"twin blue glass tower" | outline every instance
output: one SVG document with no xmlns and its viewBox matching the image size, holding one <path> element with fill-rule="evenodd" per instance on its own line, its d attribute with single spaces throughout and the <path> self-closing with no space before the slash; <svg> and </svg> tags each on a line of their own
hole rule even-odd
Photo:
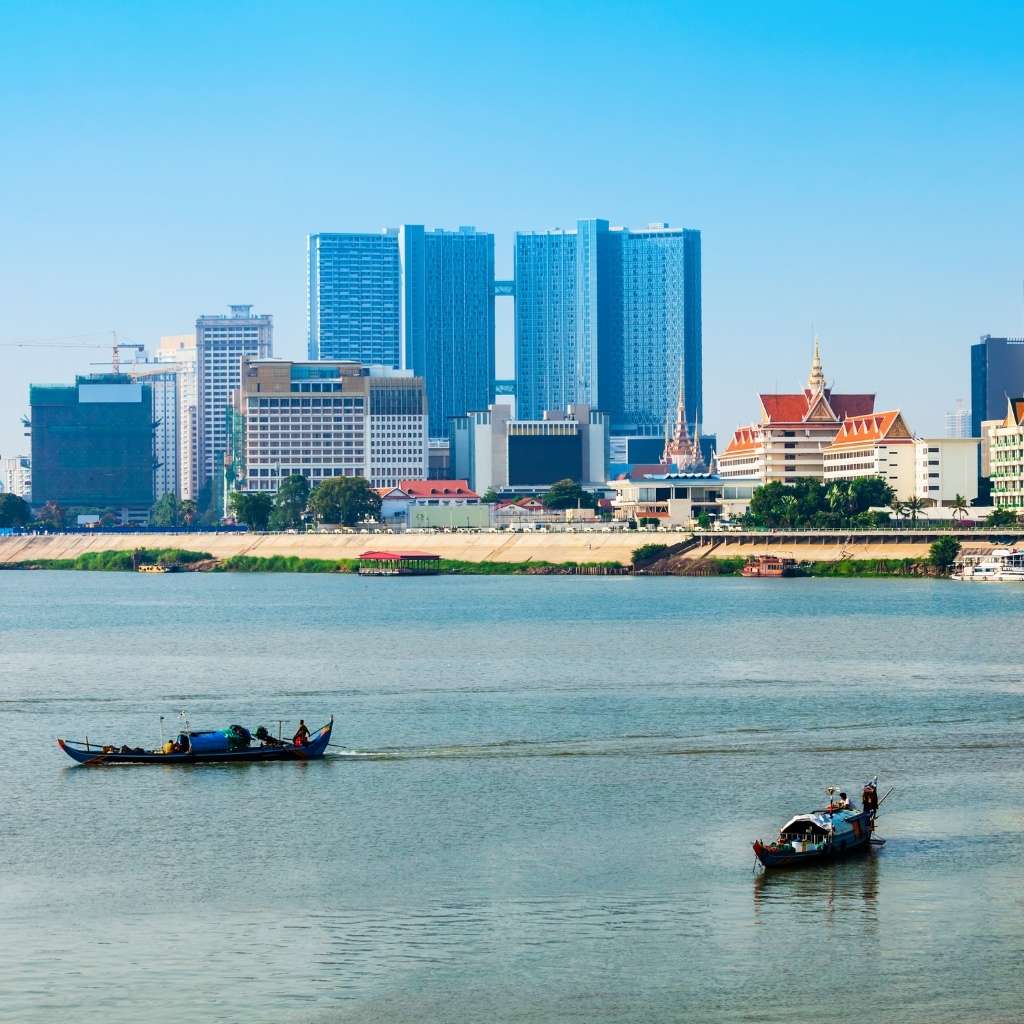
<svg viewBox="0 0 1024 1024">
<path fill-rule="evenodd" d="M 520 419 L 539 419 L 545 411 L 580 402 L 610 414 L 613 434 L 632 436 L 659 435 L 676 403 L 681 370 L 688 419 L 699 428 L 702 417 L 701 261 L 699 232 L 656 224 L 640 230 L 610 227 L 607 220 L 580 220 L 575 230 L 516 233 L 514 288 L 499 281 L 499 293 L 515 292 L 516 411 Z M 310 359 L 350 359 L 407 368 L 426 379 L 432 437 L 446 437 L 450 418 L 485 409 L 495 397 L 494 236 L 465 226 L 456 231 L 426 230 L 419 224 L 375 234 L 313 234 L 308 239 L 308 342 Z"/>
</svg>

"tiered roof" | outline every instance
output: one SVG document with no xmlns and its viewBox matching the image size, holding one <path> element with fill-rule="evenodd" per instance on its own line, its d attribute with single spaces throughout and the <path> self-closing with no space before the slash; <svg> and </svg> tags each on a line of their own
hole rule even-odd
<svg viewBox="0 0 1024 1024">
<path fill-rule="evenodd" d="M 913 441 L 913 436 L 898 409 L 865 415 L 846 417 L 831 447 L 850 446 L 861 446 L 882 441 Z"/>
</svg>

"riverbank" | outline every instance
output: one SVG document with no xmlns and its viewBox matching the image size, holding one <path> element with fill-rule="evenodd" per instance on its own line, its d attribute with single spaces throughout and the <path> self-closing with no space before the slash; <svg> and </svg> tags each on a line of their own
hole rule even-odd
<svg viewBox="0 0 1024 1024">
<path fill-rule="evenodd" d="M 138 548 L 131 551 L 93 551 L 63 559 L 30 559 L 0 564 L 0 568 L 11 570 L 104 571 L 129 572 L 144 564 L 172 565 L 184 571 L 197 572 L 273 573 L 357 573 L 359 559 L 328 559 L 278 555 L 268 557 L 233 555 L 226 558 L 214 558 L 210 553 L 173 548 L 161 549 Z M 474 562 L 443 558 L 438 565 L 439 575 L 616 575 L 632 573 L 653 576 L 690 576 L 739 577 L 745 561 L 742 557 L 693 559 L 669 557 L 653 562 L 642 562 L 637 566 L 623 566 L 616 562 L 587 563 L 534 561 L 524 562 Z M 811 577 L 854 578 L 917 577 L 936 575 L 934 570 L 925 560 L 891 559 L 844 559 L 837 561 L 810 561 L 801 563 L 794 575 Z"/>
<path fill-rule="evenodd" d="M 227 533 L 63 534 L 0 537 L 0 565 L 76 560 L 82 556 L 117 551 L 129 553 L 136 548 L 202 551 L 212 560 L 259 559 L 316 561 L 352 564 L 366 549 L 419 549 L 437 554 L 444 563 L 525 566 L 631 565 L 634 549 L 652 542 L 673 549 L 692 540 L 693 535 L 685 531 L 557 532 L 534 531 L 521 533 L 385 534 L 271 534 Z M 705 536 L 701 545 L 679 551 L 686 563 L 714 559 L 730 561 L 768 552 L 801 561 L 827 563 L 905 559 L 922 562 L 927 559 L 932 538 L 903 537 L 898 544 L 862 535 L 852 538 L 794 537 L 791 545 L 785 533 L 762 536 L 714 534 Z"/>
</svg>

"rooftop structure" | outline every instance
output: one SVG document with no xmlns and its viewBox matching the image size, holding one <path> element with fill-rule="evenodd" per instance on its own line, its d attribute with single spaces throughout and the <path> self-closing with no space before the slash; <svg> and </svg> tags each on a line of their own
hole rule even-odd
<svg viewBox="0 0 1024 1024">
<path fill-rule="evenodd" d="M 846 418 L 831 444 L 823 449 L 823 478 L 826 482 L 837 480 L 851 480 L 858 477 L 879 477 L 887 482 L 900 499 L 909 499 L 915 495 L 915 452 L 913 436 L 899 409 Z"/>
<path fill-rule="evenodd" d="M 728 446 L 718 457 L 719 471 L 723 477 L 755 477 L 763 483 L 774 482 L 793 483 L 802 478 L 822 479 L 824 475 L 823 450 L 833 442 L 846 419 L 873 414 L 875 395 L 865 393 L 836 393 L 827 387 L 821 361 L 819 341 L 816 337 L 811 367 L 806 387 L 798 393 L 766 393 L 759 396 L 761 408 L 759 422 L 737 428 Z"/>
</svg>

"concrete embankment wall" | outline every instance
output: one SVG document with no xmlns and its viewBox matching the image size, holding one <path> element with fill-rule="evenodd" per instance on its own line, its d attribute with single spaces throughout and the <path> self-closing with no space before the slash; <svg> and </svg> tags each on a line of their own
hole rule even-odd
<svg viewBox="0 0 1024 1024">
<path fill-rule="evenodd" d="M 930 541 L 890 543 L 809 543 L 803 542 L 787 545 L 784 540 L 774 539 L 770 542 L 731 542 L 694 548 L 686 552 L 683 557 L 688 560 L 705 558 L 718 559 L 744 557 L 762 554 L 770 554 L 785 558 L 792 558 L 799 562 L 821 561 L 826 562 L 848 560 L 927 559 L 930 553 Z"/>
<path fill-rule="evenodd" d="M 689 537 L 684 533 L 608 532 L 604 533 L 476 533 L 385 535 L 341 534 L 224 534 L 202 533 L 170 534 L 80 534 L 0 537 L 0 564 L 40 559 L 70 559 L 87 552 L 149 548 L 177 548 L 208 552 L 218 559 L 240 554 L 267 558 L 276 555 L 327 559 L 356 558 L 365 550 L 419 550 L 435 553 L 446 559 L 475 562 L 616 562 L 629 565 L 634 548 L 649 542 L 677 544 Z"/>
</svg>

